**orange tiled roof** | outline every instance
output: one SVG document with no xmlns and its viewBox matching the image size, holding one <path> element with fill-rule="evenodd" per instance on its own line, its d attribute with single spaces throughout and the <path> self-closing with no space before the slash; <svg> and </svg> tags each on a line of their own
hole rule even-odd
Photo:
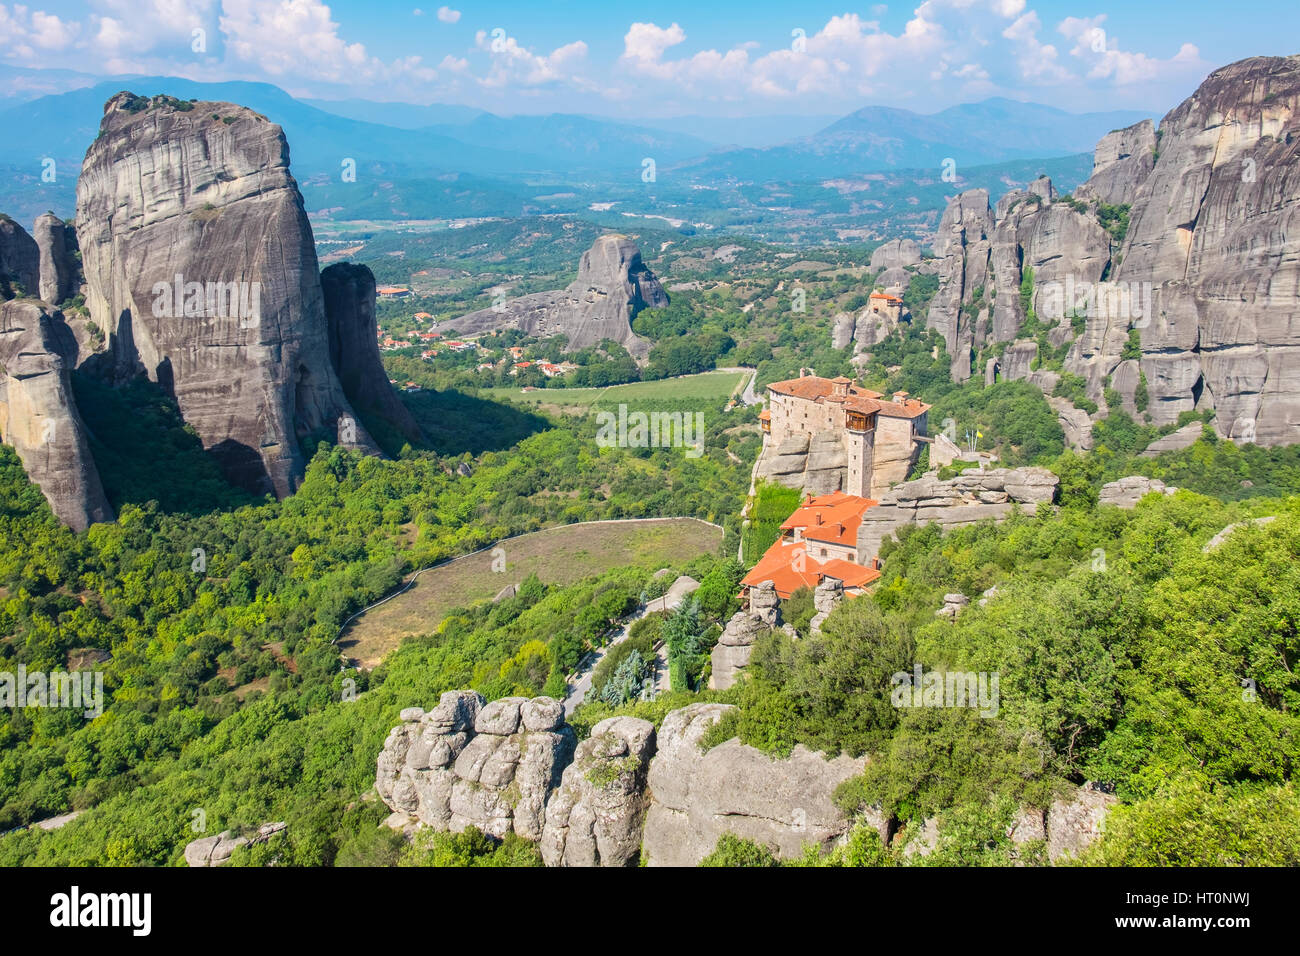
<svg viewBox="0 0 1300 956">
<path fill-rule="evenodd" d="M 894 418 L 916 418 L 933 407 L 909 396 L 899 402 L 885 400 L 882 394 L 851 383 L 847 387 L 847 398 L 834 395 L 835 380 L 810 375 L 794 379 L 771 383 L 767 386 L 769 391 L 823 404 L 833 403 L 842 405 L 847 409 L 868 414 L 875 412 Z"/>
<path fill-rule="evenodd" d="M 778 541 L 764 555 L 755 566 L 741 581 L 742 586 L 751 587 L 771 579 L 778 594 L 784 601 L 801 587 L 815 588 L 827 576 L 842 580 L 846 589 L 862 589 L 882 576 L 879 570 L 838 559 L 820 562 L 806 554 L 803 544 L 788 544 Z M 795 568 L 796 559 L 801 557 L 799 564 L 800 570 Z"/>
<path fill-rule="evenodd" d="M 780 527 L 784 532 L 802 528 L 804 537 L 810 540 L 831 543 L 856 548 L 858 528 L 867 509 L 878 504 L 876 500 L 847 494 L 841 491 L 818 497 L 809 497 Z"/>
</svg>

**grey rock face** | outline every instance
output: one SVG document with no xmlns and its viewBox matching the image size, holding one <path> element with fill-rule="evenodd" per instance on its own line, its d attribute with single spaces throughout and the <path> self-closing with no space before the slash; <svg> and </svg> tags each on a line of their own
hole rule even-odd
<svg viewBox="0 0 1300 956">
<path fill-rule="evenodd" d="M 75 530 L 85 530 L 91 523 L 114 520 L 87 442 L 85 428 L 72 393 L 65 344 L 73 338 L 59 313 L 48 314 L 39 300 L 27 299 L 0 303 L 0 435 L 15 448 L 30 479 L 40 487 L 56 517 Z"/>
<path fill-rule="evenodd" d="M 21 294 L 30 297 L 38 297 L 40 290 L 40 251 L 34 239 L 16 221 L 0 213 L 0 299 L 8 299 Z"/>
<path fill-rule="evenodd" d="M 532 294 L 507 301 L 497 306 L 469 313 L 444 325 L 462 333 L 473 334 L 500 328 L 518 328 L 530 335 L 547 336 L 562 334 L 567 335 L 569 351 L 597 345 L 604 339 L 611 339 L 621 344 L 641 362 L 649 352 L 649 341 L 632 333 L 630 321 L 640 309 L 665 307 L 670 299 L 655 275 L 645 266 L 635 243 L 624 235 L 602 235 L 581 258 L 577 280 L 562 290 Z"/>
<path fill-rule="evenodd" d="M 39 250 L 39 293 L 41 299 L 48 303 L 57 305 L 76 293 L 80 284 L 78 264 L 75 256 L 76 244 L 75 231 L 52 213 L 47 213 L 36 219 L 33 236 Z"/>
<path fill-rule="evenodd" d="M 1010 515 L 1015 506 L 1032 515 L 1040 505 L 1047 506 L 1054 502 L 1060 479 L 1046 468 L 1027 467 L 1014 469 L 969 470 L 947 481 L 939 481 L 933 474 L 895 486 L 880 499 L 879 505 L 866 511 L 859 529 L 857 547 L 861 555 L 878 555 L 883 540 L 904 525 L 936 523 L 944 530 L 976 523 L 989 518 L 1000 520 Z"/>
<path fill-rule="evenodd" d="M 985 286 L 988 274 L 990 243 L 993 221 L 987 189 L 977 189 L 964 192 L 950 200 L 941 220 L 933 245 L 938 262 L 939 287 L 929 306 L 927 325 L 943 336 L 946 350 L 952 358 L 951 376 L 954 381 L 965 381 L 971 375 L 970 352 L 974 339 L 974 330 L 962 307 L 973 302 L 975 290 Z"/>
<path fill-rule="evenodd" d="M 595 724 L 590 737 L 578 745 L 573 762 L 564 769 L 560 786 L 547 803 L 540 848 L 547 866 L 629 866 L 638 863 L 644 817 L 649 800 L 646 781 L 650 760 L 655 751 L 655 730 L 651 722 L 631 717 L 612 717 Z"/>
<path fill-rule="evenodd" d="M 666 715 L 659 732 L 657 753 L 650 764 L 648 783 L 652 797 L 643 833 L 643 849 L 649 866 L 693 866 L 714 849 L 721 834 L 728 833 L 771 847 L 780 857 L 796 857 L 807 843 L 827 849 L 846 833 L 850 823 L 830 799 L 835 789 L 846 778 L 861 773 L 866 761 L 842 756 L 830 761 L 799 746 L 785 760 L 776 760 L 734 739 L 702 753 L 698 744 L 709 728 L 733 707 L 719 704 L 694 704 Z"/>
<path fill-rule="evenodd" d="M 107 102 L 98 137 L 87 152 L 77 187 L 77 222 L 91 316 L 108 338 L 119 376 L 144 373 L 174 395 L 184 416 L 233 482 L 255 492 L 282 496 L 294 491 L 305 467 L 301 441 L 338 435 L 342 419 L 355 417 L 332 366 L 314 243 L 298 189 L 288 167 L 288 148 L 281 129 L 253 111 L 228 103 L 144 100 L 122 92 Z M 357 424 L 354 446 L 377 451 L 365 429 Z"/>
<path fill-rule="evenodd" d="M 1154 126 L 1150 120 L 1144 120 L 1132 126 L 1109 133 L 1099 141 L 1094 154 L 1094 166 L 1090 178 L 1075 191 L 1076 198 L 1087 200 L 1094 199 L 1114 205 L 1132 203 L 1140 187 L 1154 167 L 1157 142 Z"/>
<path fill-rule="evenodd" d="M 392 387 L 375 346 L 377 325 L 375 312 L 376 286 L 373 274 L 367 265 L 336 263 L 323 270 L 320 277 L 325 314 L 328 328 L 330 360 L 348 400 L 359 413 L 379 416 L 393 426 L 409 441 L 419 441 L 421 431 Z"/>
<path fill-rule="evenodd" d="M 414 707 L 403 712 L 403 723 L 392 730 L 377 760 L 376 791 L 387 806 L 437 830 L 459 832 L 472 825 L 499 839 L 511 831 L 531 841 L 541 839 L 546 801 L 557 785 L 574 752 L 574 732 L 562 723 L 563 705 L 549 698 L 504 698 L 488 704 L 474 691 L 454 691 L 443 694 L 437 707 L 426 714 Z"/>
<path fill-rule="evenodd" d="M 1104 484 L 1099 492 L 1099 503 L 1115 506 L 1124 509 L 1132 509 L 1146 495 L 1154 493 L 1169 495 L 1175 493 L 1178 489 L 1164 485 L 1160 480 L 1138 475 L 1124 477 L 1115 481 Z"/>
<path fill-rule="evenodd" d="M 1055 863 L 1065 857 L 1077 857 L 1101 836 L 1109 810 L 1118 802 L 1116 796 L 1085 786 L 1079 788 L 1070 800 L 1056 800 L 1047 811 L 1046 834 L 1048 858 Z"/>
<path fill-rule="evenodd" d="M 843 582 L 828 578 L 817 586 L 813 595 L 814 607 L 817 612 L 811 619 L 809 625 L 810 634 L 818 636 L 821 632 L 821 627 L 824 622 L 844 600 Z"/>
<path fill-rule="evenodd" d="M 900 268 L 917 265 L 921 262 L 921 248 L 919 243 L 911 239 L 896 239 L 884 243 L 874 250 L 870 262 L 870 268 L 873 272 Z"/>
<path fill-rule="evenodd" d="M 1118 281 L 1152 284 L 1152 321 L 1141 331 L 1142 363 L 1151 399 L 1150 418 L 1157 425 L 1174 421 L 1182 410 L 1213 407 L 1222 434 L 1240 435 L 1248 422 L 1256 443 L 1271 445 L 1295 441 L 1300 434 L 1300 342 L 1295 333 L 1300 317 L 1300 143 L 1300 56 L 1250 58 L 1211 73 L 1196 92 L 1161 120 L 1158 161 L 1135 195 Z"/>
<path fill-rule="evenodd" d="M 1038 350 L 1037 343 L 1033 340 L 1021 340 L 1009 345 L 1004 352 L 1001 361 L 1001 376 L 1003 380 L 1012 381 L 1028 379 L 1032 370 L 1032 364 L 1037 355 Z"/>
<path fill-rule="evenodd" d="M 220 866 L 228 862 L 233 852 L 241 846 L 263 843 L 286 830 L 288 825 L 284 822 L 274 822 L 261 825 L 250 837 L 228 830 L 215 836 L 196 839 L 187 844 L 183 852 L 187 865 L 194 867 L 213 867 Z"/>
</svg>

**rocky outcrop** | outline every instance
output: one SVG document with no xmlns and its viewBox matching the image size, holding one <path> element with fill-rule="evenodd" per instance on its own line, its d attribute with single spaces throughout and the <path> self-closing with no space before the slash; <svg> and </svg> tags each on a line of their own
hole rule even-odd
<svg viewBox="0 0 1300 956">
<path fill-rule="evenodd" d="M 821 634 L 821 626 L 824 622 L 844 600 L 843 583 L 836 579 L 828 578 L 818 584 L 814 592 L 813 597 L 816 614 L 811 618 L 809 625 L 810 634 L 815 636 Z"/>
<path fill-rule="evenodd" d="M 1032 364 L 1037 357 L 1038 349 L 1036 340 L 1017 340 L 1006 348 L 1000 361 L 1000 379 L 1007 381 L 1027 380 L 1033 371 Z"/>
<path fill-rule="evenodd" d="M 1050 505 L 1055 499 L 1060 479 L 1048 469 L 1038 467 L 1011 469 L 968 470 L 950 480 L 940 481 L 935 473 L 898 485 L 882 496 L 878 505 L 865 511 L 858 533 L 857 549 L 860 555 L 878 555 L 883 541 L 904 525 L 937 523 L 944 531 L 989 519 L 1000 520 L 1010 515 L 1015 508 L 1032 515 L 1040 505 Z"/>
<path fill-rule="evenodd" d="M 45 302 L 55 305 L 76 294 L 80 286 L 79 265 L 76 254 L 77 244 L 75 230 L 52 213 L 46 213 L 37 219 L 34 226 L 33 237 L 39 249 L 39 295 Z"/>
<path fill-rule="evenodd" d="M 1082 786 L 1068 799 L 1058 799 L 1048 808 L 1045 824 L 1045 834 L 1048 858 L 1054 863 L 1070 857 L 1077 857 L 1102 835 L 1109 811 L 1119 801 L 1115 796 L 1090 786 Z"/>
<path fill-rule="evenodd" d="M 657 753 L 651 762 L 648 783 L 652 795 L 643 835 L 643 850 L 648 866 L 693 866 L 713 850 L 724 832 L 768 846 L 783 858 L 798 856 L 806 845 L 828 849 L 848 831 L 849 821 L 831 800 L 837 785 L 862 771 L 866 761 L 843 756 L 830 761 L 797 745 L 789 757 L 779 761 L 734 739 L 702 752 L 701 738 L 733 707 L 729 705 L 702 703 L 668 713 L 659 729 Z"/>
<path fill-rule="evenodd" d="M 960 593 L 950 593 L 944 595 L 943 604 L 935 613 L 937 617 L 941 617 L 950 621 L 954 620 L 970 603 L 970 598 Z"/>
<path fill-rule="evenodd" d="M 1099 504 L 1111 505 L 1124 509 L 1133 509 L 1140 500 L 1149 494 L 1156 493 L 1167 495 L 1173 495 L 1178 489 L 1166 485 L 1160 480 L 1138 475 L 1124 477 L 1103 485 L 1099 493 Z"/>
<path fill-rule="evenodd" d="M 87 442 L 86 427 L 77 409 L 71 388 L 69 354 L 75 356 L 76 345 L 59 312 L 49 314 L 39 300 L 29 299 L 0 302 L 0 436 L 15 449 L 30 479 L 40 488 L 56 517 L 77 531 L 85 530 L 91 523 L 114 520 Z"/>
<path fill-rule="evenodd" d="M 376 792 L 392 811 L 387 825 L 410 833 L 419 826 L 454 832 L 472 825 L 498 838 L 512 832 L 538 843 L 547 866 L 695 865 L 713 849 L 725 832 L 765 844 L 784 857 L 799 855 L 807 844 L 826 849 L 846 833 L 851 823 L 831 800 L 837 785 L 864 770 L 865 760 L 841 756 L 831 761 L 800 746 L 782 761 L 733 739 L 704 752 L 699 741 L 732 705 L 696 704 L 666 714 L 657 734 L 650 722 L 622 715 L 596 723 L 589 738 L 574 748 L 559 703 L 548 698 L 507 698 L 488 704 L 474 691 L 443 693 L 438 706 L 428 713 L 417 707 L 401 711 L 402 724 L 392 730 L 377 760 Z M 776 619 L 775 610 L 764 605 L 754 614 L 758 620 Z"/>
<path fill-rule="evenodd" d="M 750 588 L 748 594 L 748 608 L 735 613 L 727 622 L 711 653 L 711 668 L 708 688 L 718 690 L 725 690 L 735 685 L 741 671 L 749 664 L 755 642 L 781 625 L 779 596 L 772 581 L 763 581 Z"/>
<path fill-rule="evenodd" d="M 403 724 L 392 730 L 377 760 L 376 791 L 387 806 L 437 830 L 459 832 L 471 826 L 498 838 L 512 832 L 532 841 L 541 838 L 546 800 L 557 786 L 574 750 L 574 734 L 564 723 L 563 704 L 550 698 L 503 698 L 488 704 L 474 691 L 453 691 L 442 694 L 438 706 L 426 714 L 420 707 L 402 710 Z"/>
<path fill-rule="evenodd" d="M 945 348 L 951 359 L 951 376 L 954 381 L 965 381 L 971 374 L 970 352 L 974 341 L 973 322 L 963 308 L 974 303 L 977 290 L 982 290 L 987 282 L 990 244 L 993 222 L 987 189 L 964 191 L 949 201 L 941 220 L 933 245 L 938 262 L 939 287 L 929 306 L 927 325 L 944 337 Z"/>
<path fill-rule="evenodd" d="M 655 750 L 655 729 L 649 721 L 624 716 L 604 719 L 594 726 L 590 737 L 578 745 L 573 762 L 564 769 L 560 786 L 547 803 L 541 846 L 543 861 L 549 866 L 626 866 L 638 863 L 644 817 L 649 802 L 646 781 L 650 759 Z"/>
<path fill-rule="evenodd" d="M 870 269 L 878 274 L 875 282 L 883 288 L 899 287 L 905 290 L 910 281 L 911 274 L 906 267 L 918 266 L 921 261 L 921 248 L 919 243 L 912 239 L 896 239 L 884 243 L 874 250 L 870 262 Z"/>
<path fill-rule="evenodd" d="M 253 111 L 225 102 L 189 102 L 121 93 L 108 100 L 97 138 L 87 151 L 77 187 L 77 224 L 90 314 L 108 340 L 117 377 L 144 373 L 175 397 L 182 414 L 232 482 L 257 493 L 290 494 L 306 467 L 302 445 L 324 437 L 369 451 L 378 450 L 348 402 L 332 366 L 315 247 L 297 185 L 289 171 L 288 147 L 280 127 Z"/>
<path fill-rule="evenodd" d="M 1150 443 L 1141 453 L 1141 457 L 1155 457 L 1164 452 L 1182 450 L 1191 446 L 1203 436 L 1205 425 L 1199 421 L 1194 421 Z"/>
<path fill-rule="evenodd" d="M 1087 412 L 1074 406 L 1069 400 L 1049 395 L 1047 399 L 1048 403 L 1056 413 L 1067 447 L 1077 451 L 1089 451 L 1093 448 L 1092 420 Z"/>
<path fill-rule="evenodd" d="M 1218 70 L 1155 128 L 1147 121 L 1107 134 L 1096 147 L 1093 175 L 1066 203 L 1046 183 L 1004 196 L 989 217 L 976 190 L 951 201 L 934 240 L 936 259 L 924 264 L 941 278 L 928 321 L 946 340 L 956 382 L 967 378 L 970 349 L 1015 338 L 1026 317 L 1017 288 L 1033 270 L 1031 304 L 1040 320 L 1055 323 L 1047 335 L 1053 349 L 1070 344 L 1064 369 L 1085 379 L 1089 398 L 1101 405 L 1108 385 L 1119 391 L 1125 412 L 1139 414 L 1132 396 L 1145 378 L 1149 403 L 1144 413 L 1154 425 L 1172 424 L 1184 410 L 1213 409 L 1220 436 L 1269 446 L 1300 440 L 1300 334 L 1300 302 L 1295 293 L 1300 280 L 1300 56 L 1251 58 Z M 977 298 L 982 287 L 993 308 L 987 326 Z M 1140 342 L 1141 359 L 1124 358 L 1134 332 Z M 1120 206 L 1129 206 L 1127 231 L 1121 231 Z"/>
<path fill-rule="evenodd" d="M 33 238 L 15 221 L 6 215 L 0 213 L 0 299 L 8 299 L 21 295 L 32 297 L 38 296 L 40 283 L 40 250 Z"/>
<path fill-rule="evenodd" d="M 1075 190 L 1075 197 L 1082 200 L 1096 200 L 1113 205 L 1132 204 L 1139 189 L 1154 168 L 1157 143 L 1155 128 L 1151 120 L 1144 120 L 1132 126 L 1110 132 L 1099 141 L 1095 150 L 1093 171 L 1089 179 Z"/>
<path fill-rule="evenodd" d="M 622 345 L 641 362 L 648 354 L 650 342 L 632 332 L 630 322 L 640 309 L 665 307 L 670 300 L 654 273 L 643 263 L 637 245 L 624 235 L 602 235 L 581 258 L 577 280 L 562 290 L 529 294 L 473 312 L 443 324 L 464 334 L 477 334 L 500 328 L 517 328 L 529 335 L 547 337 L 563 333 L 567 338 L 570 351 L 597 345 L 608 338 Z"/>
<path fill-rule="evenodd" d="M 1141 329 L 1142 369 L 1149 385 L 1151 422 L 1163 426 L 1187 409 L 1214 408 L 1220 435 L 1237 437 L 1247 430 L 1260 445 L 1294 442 L 1300 434 L 1300 301 L 1295 292 L 1300 283 L 1300 56 L 1251 58 L 1218 70 L 1160 123 L 1159 159 L 1135 196 L 1117 279 L 1122 283 L 1151 283 L 1151 322 Z"/>
<path fill-rule="evenodd" d="M 337 262 L 323 270 L 320 276 L 324 308 L 328 331 L 330 362 L 352 407 L 364 416 L 377 416 L 394 428 L 409 441 L 420 441 L 421 431 L 392 387 L 375 346 L 377 325 L 375 312 L 376 286 L 373 274 L 367 265 Z"/>
<path fill-rule="evenodd" d="M 1255 518 L 1242 522 L 1236 522 L 1228 525 L 1210 539 L 1202 549 L 1202 553 L 1209 553 L 1215 550 L 1220 546 L 1236 531 L 1244 527 L 1263 527 L 1275 521 L 1277 516 L 1270 515 Z"/>
<path fill-rule="evenodd" d="M 189 867 L 218 867 L 228 862 L 234 851 L 242 846 L 264 843 L 287 829 L 287 822 L 275 822 L 261 825 L 253 834 L 247 836 L 228 829 L 215 836 L 199 838 L 187 844 L 184 850 L 184 858 Z"/>
</svg>

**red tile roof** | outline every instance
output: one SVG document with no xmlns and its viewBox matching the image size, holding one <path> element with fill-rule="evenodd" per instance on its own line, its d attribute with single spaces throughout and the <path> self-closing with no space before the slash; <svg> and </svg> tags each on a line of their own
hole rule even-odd
<svg viewBox="0 0 1300 956">
<path fill-rule="evenodd" d="M 846 397 L 834 395 L 836 380 L 809 375 L 794 379 L 771 383 L 767 386 L 770 391 L 822 404 L 841 404 L 847 409 L 868 414 L 876 412 L 891 418 L 916 418 L 933 407 L 913 398 L 906 397 L 900 402 L 887 401 L 882 394 L 853 384 L 848 384 Z"/>
<path fill-rule="evenodd" d="M 751 587 L 768 580 L 772 581 L 779 597 L 786 600 L 801 587 L 815 588 L 826 577 L 832 577 L 842 581 L 846 589 L 861 589 L 880 578 L 881 572 L 874 568 L 859 565 L 840 559 L 833 559 L 821 562 L 807 555 L 804 544 L 788 544 L 778 541 L 764 555 L 755 566 L 741 581 L 742 587 Z"/>
<path fill-rule="evenodd" d="M 841 491 L 818 497 L 809 496 L 804 502 L 781 526 L 782 531 L 803 530 L 803 536 L 809 540 L 832 543 L 856 548 L 858 528 L 867 509 L 878 504 L 876 500 L 847 494 Z"/>
</svg>

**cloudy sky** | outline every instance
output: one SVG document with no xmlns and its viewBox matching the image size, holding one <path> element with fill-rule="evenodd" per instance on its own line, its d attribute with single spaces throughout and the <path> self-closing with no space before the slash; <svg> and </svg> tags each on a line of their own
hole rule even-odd
<svg viewBox="0 0 1300 956">
<path fill-rule="evenodd" d="M 1231 5 L 1201 0 L 932 0 L 859 6 L 770 0 L 621 3 L 616 0 L 556 0 L 423 6 L 379 0 L 40 0 L 26 4 L 0 3 L 0 65 L 47 71 L 44 78 L 10 70 L 0 74 L 6 85 L 79 82 L 51 71 L 68 70 L 100 76 L 130 73 L 178 75 L 200 80 L 263 79 L 301 96 L 467 104 L 500 113 L 579 112 L 616 116 L 743 115 L 846 112 L 873 103 L 927 112 L 996 95 L 1057 105 L 1075 111 L 1134 107 L 1161 113 L 1185 97 L 1211 69 L 1250 55 L 1300 53 L 1300 14 L 1294 0 L 1235 0 Z"/>
</svg>

